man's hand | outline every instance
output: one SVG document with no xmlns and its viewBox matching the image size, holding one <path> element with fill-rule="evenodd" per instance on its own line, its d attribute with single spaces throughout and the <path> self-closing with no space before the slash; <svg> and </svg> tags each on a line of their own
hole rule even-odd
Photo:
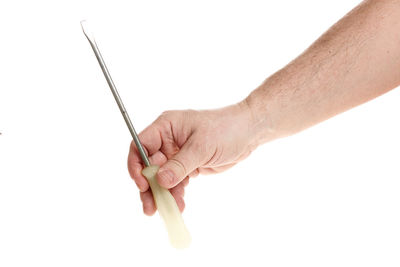
<svg viewBox="0 0 400 267">
<path fill-rule="evenodd" d="M 257 141 L 251 125 L 251 112 L 245 101 L 238 104 L 215 110 L 196 111 L 192 110 L 178 111 L 169 111 L 165 112 L 143 131 L 138 135 L 149 156 L 150 162 L 161 167 L 158 173 L 158 184 L 170 190 L 182 212 L 184 208 L 184 188 L 188 183 L 190 177 L 194 177 L 200 174 L 209 174 L 224 171 L 248 156 L 257 145 Z M 143 164 L 135 144 L 132 141 L 128 158 L 128 171 L 140 190 L 140 196 L 143 203 L 143 210 L 145 214 L 150 215 L 155 214 L 156 208 L 148 182 L 142 174 Z"/>
<path fill-rule="evenodd" d="M 183 194 L 189 178 L 197 175 L 223 171 L 246 157 L 259 145 L 268 141 L 296 133 L 346 110 L 370 100 L 400 85 L 400 0 L 365 0 L 331 28 L 303 53 L 285 67 L 270 77 L 244 100 L 238 104 L 217 110 L 203 111 L 172 111 L 164 113 L 151 125 L 140 134 L 140 139 L 150 155 L 150 162 L 161 166 L 158 177 L 159 185 L 170 189 L 182 211 L 184 207 Z M 150 216 L 156 209 L 147 181 L 141 174 L 142 163 L 135 146 L 131 145 L 128 163 L 130 173 L 140 189 L 144 212 Z"/>
</svg>

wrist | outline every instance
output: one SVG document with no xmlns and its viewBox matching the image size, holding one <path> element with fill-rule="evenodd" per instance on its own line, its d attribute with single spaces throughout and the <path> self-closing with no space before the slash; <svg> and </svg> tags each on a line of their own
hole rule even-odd
<svg viewBox="0 0 400 267">
<path fill-rule="evenodd" d="M 248 112 L 249 130 L 253 145 L 257 147 L 265 143 L 273 140 L 279 137 L 273 123 L 271 113 L 269 110 L 268 103 L 264 100 L 268 97 L 264 96 L 261 96 L 259 91 L 265 91 L 260 88 L 255 90 L 247 97 L 242 101 L 242 105 L 246 106 L 247 112 Z"/>
</svg>

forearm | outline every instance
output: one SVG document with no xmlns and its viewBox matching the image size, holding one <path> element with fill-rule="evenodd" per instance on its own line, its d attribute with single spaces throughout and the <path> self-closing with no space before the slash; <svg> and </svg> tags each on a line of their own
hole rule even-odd
<svg viewBox="0 0 400 267">
<path fill-rule="evenodd" d="M 245 102 L 249 105 L 253 120 L 252 129 L 258 144 L 277 138 L 293 134 L 346 110 L 376 97 L 386 92 L 400 84 L 400 1 L 388 0 L 376 0 L 363 2 L 337 23 L 323 35 L 302 54 L 288 65 L 270 77 L 258 88 L 247 97 Z"/>
</svg>

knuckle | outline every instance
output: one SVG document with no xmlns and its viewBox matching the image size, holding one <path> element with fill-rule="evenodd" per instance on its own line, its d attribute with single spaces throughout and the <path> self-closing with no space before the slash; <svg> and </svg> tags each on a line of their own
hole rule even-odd
<svg viewBox="0 0 400 267">
<path fill-rule="evenodd" d="M 159 115 L 158 119 L 163 120 L 165 120 L 171 117 L 176 111 L 170 110 L 168 110 L 163 112 Z"/>
<path fill-rule="evenodd" d="M 168 128 L 169 124 L 170 126 L 171 121 L 173 121 L 176 116 L 176 111 L 164 111 L 163 113 L 159 115 L 157 119 L 156 119 L 154 123 L 160 127 L 163 128 Z"/>
</svg>

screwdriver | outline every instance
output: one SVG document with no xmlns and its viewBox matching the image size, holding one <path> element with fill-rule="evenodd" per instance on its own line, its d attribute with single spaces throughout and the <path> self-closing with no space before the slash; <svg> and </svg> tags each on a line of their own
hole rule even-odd
<svg viewBox="0 0 400 267">
<path fill-rule="evenodd" d="M 156 179 L 156 175 L 160 166 L 155 165 L 151 165 L 147 155 L 136 132 L 115 85 L 108 70 L 98 47 L 93 34 L 90 30 L 87 21 L 83 20 L 81 24 L 82 29 L 92 48 L 96 57 L 117 104 L 135 143 L 143 162 L 146 167 L 143 169 L 142 173 L 147 179 L 151 188 L 157 209 L 160 215 L 163 219 L 168 232 L 170 243 L 177 248 L 185 248 L 189 246 L 191 242 L 191 237 L 183 221 L 183 219 L 175 200 L 169 191 L 159 185 Z"/>
</svg>

